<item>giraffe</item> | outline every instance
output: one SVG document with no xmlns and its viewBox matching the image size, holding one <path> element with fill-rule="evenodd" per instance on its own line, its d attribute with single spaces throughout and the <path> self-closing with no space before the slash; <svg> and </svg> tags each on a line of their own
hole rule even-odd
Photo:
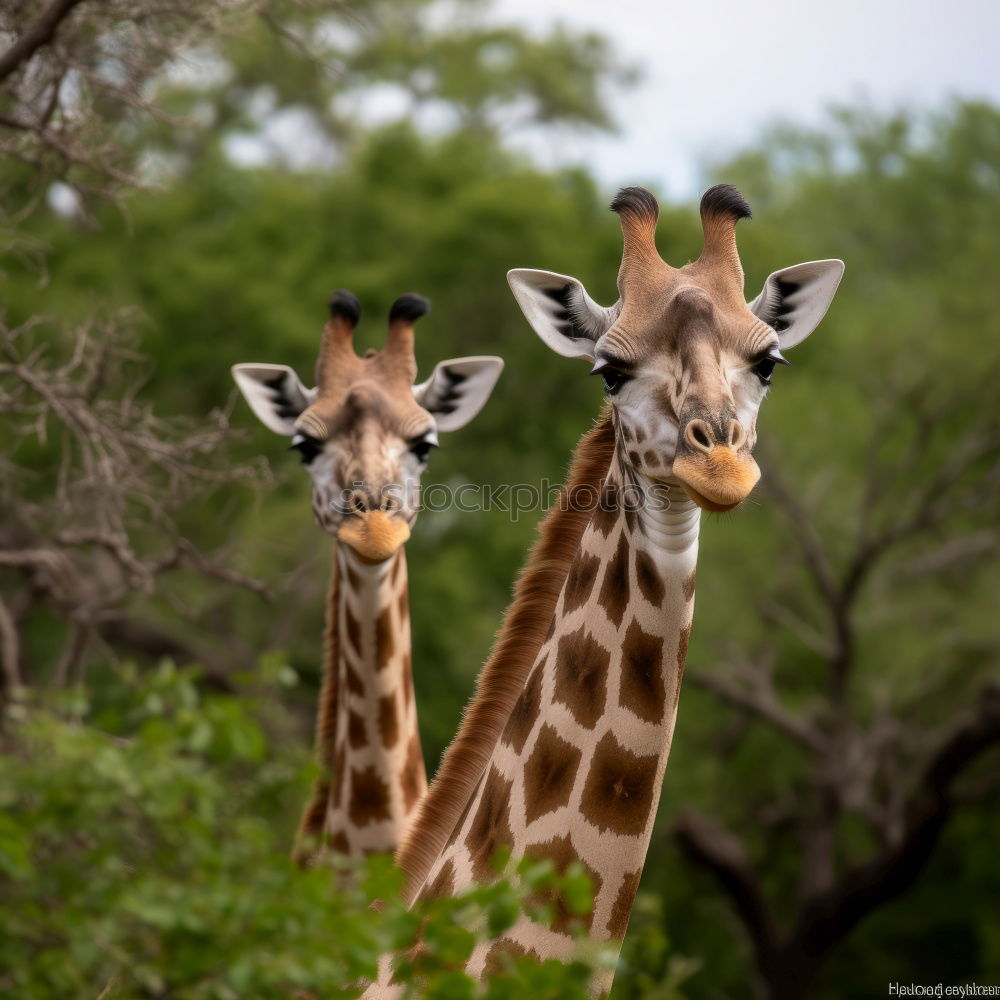
<svg viewBox="0 0 1000 1000">
<path fill-rule="evenodd" d="M 312 510 L 318 526 L 336 538 L 325 628 L 323 680 L 316 730 L 316 753 L 323 770 L 303 813 L 295 853 L 302 864 L 314 857 L 318 842 L 348 856 L 394 851 L 427 783 L 414 702 L 405 544 L 417 513 L 419 481 L 439 432 L 458 429 L 474 418 L 486 402 L 503 368 L 501 358 L 471 357 L 440 362 L 427 381 L 414 386 L 417 369 L 414 352 L 414 322 L 429 311 L 429 302 L 413 294 L 401 296 L 391 307 L 386 345 L 359 358 L 352 343 L 361 308 L 353 294 L 341 289 L 329 301 L 330 318 L 323 331 L 316 369 L 316 389 L 307 389 L 289 366 L 268 364 L 236 364 L 232 376 L 257 417 L 273 432 L 289 437 L 312 481 Z"/>
<path fill-rule="evenodd" d="M 661 259 L 654 244 L 659 205 L 643 188 L 623 188 L 610 206 L 619 216 L 624 246 L 618 278 L 619 300 L 602 308 L 572 276 L 518 268 L 507 275 L 516 300 L 538 336 L 561 356 L 585 358 L 603 381 L 607 399 L 597 424 L 579 444 L 561 504 L 546 515 L 536 546 L 464 721 L 397 855 L 407 877 L 405 899 L 438 897 L 496 878 L 490 859 L 503 846 L 515 855 L 551 860 L 559 872 L 578 860 L 591 877 L 596 899 L 585 924 L 586 937 L 617 953 L 625 933 L 648 848 L 674 727 L 692 618 L 701 511 L 731 511 L 747 497 L 761 474 L 752 456 L 757 414 L 783 352 L 806 338 L 825 315 L 844 271 L 840 260 L 811 261 L 775 272 L 748 306 L 734 230 L 751 210 L 735 187 L 720 184 L 706 192 L 700 206 L 705 245 L 697 261 L 675 269 Z M 564 960 L 573 951 L 568 912 L 558 907 L 550 929 L 523 917 L 500 938 L 477 945 L 466 971 L 480 977 L 500 967 L 505 955 Z M 396 995 L 386 959 L 367 999 Z M 597 971 L 590 986 L 594 996 L 609 992 L 613 971 Z"/>
</svg>

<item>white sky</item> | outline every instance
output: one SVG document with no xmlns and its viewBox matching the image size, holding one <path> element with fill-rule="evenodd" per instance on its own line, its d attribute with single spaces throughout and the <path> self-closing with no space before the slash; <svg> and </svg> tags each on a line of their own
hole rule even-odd
<svg viewBox="0 0 1000 1000">
<path fill-rule="evenodd" d="M 532 140 L 531 149 L 546 162 L 583 161 L 608 185 L 653 182 L 672 199 L 694 195 L 701 181 L 700 166 L 707 159 L 717 159 L 755 137 L 764 125 L 780 118 L 806 124 L 818 123 L 826 106 L 864 98 L 879 108 L 936 106 L 949 96 L 988 97 L 1000 103 L 1000 2 L 996 0 L 843 0 L 821 3 L 816 0 L 685 0 L 495 0 L 495 16 L 544 29 L 557 20 L 578 29 L 594 28 L 611 39 L 621 55 L 645 70 L 639 87 L 613 94 L 612 109 L 622 131 L 616 135 Z"/>
</svg>

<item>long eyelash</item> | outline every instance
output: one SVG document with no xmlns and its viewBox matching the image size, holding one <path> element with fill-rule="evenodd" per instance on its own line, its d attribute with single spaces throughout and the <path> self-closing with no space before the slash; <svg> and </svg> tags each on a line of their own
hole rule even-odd
<svg viewBox="0 0 1000 1000">
<path fill-rule="evenodd" d="M 593 375 L 599 375 L 604 369 L 611 368 L 619 372 L 628 377 L 633 377 L 634 373 L 634 367 L 632 363 L 620 358 L 608 357 L 602 356 L 596 360 L 594 365 L 588 374 Z"/>
</svg>

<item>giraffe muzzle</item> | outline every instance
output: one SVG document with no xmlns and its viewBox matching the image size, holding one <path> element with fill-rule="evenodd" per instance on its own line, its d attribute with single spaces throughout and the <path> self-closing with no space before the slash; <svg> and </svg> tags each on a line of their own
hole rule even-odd
<svg viewBox="0 0 1000 1000">
<path fill-rule="evenodd" d="M 390 515 L 378 509 L 349 516 L 341 525 L 338 531 L 338 539 L 349 546 L 362 558 L 372 562 L 381 562 L 393 555 L 410 537 L 410 525 L 400 517 Z"/>
<path fill-rule="evenodd" d="M 749 453 L 742 456 L 730 446 L 714 446 L 709 450 L 686 451 L 676 457 L 673 464 L 673 473 L 690 499 L 705 511 L 722 512 L 733 509 L 743 502 L 760 479 L 760 468 Z"/>
</svg>

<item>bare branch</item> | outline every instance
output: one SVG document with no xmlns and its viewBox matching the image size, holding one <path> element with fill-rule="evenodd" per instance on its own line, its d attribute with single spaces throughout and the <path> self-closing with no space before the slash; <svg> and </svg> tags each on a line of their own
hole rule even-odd
<svg viewBox="0 0 1000 1000">
<path fill-rule="evenodd" d="M 838 600 L 838 588 L 835 574 L 827 555 L 825 548 L 807 513 L 791 493 L 783 479 L 770 462 L 766 462 L 762 480 L 765 489 L 780 509 L 791 527 L 794 538 L 802 554 L 805 565 L 813 579 L 820 594 L 829 602 Z"/>
<path fill-rule="evenodd" d="M 67 682 L 79 682 L 83 659 L 90 637 L 90 626 L 75 621 L 72 625 L 69 640 L 55 668 L 53 679 L 53 683 L 58 689 L 66 686 Z"/>
<path fill-rule="evenodd" d="M 6 424 L 0 456 L 15 472 L 0 485 L 0 500 L 8 513 L 0 530 L 0 594 L 8 582 L 20 578 L 15 594 L 29 590 L 32 606 L 42 602 L 69 626 L 67 644 L 54 673 L 54 682 L 61 685 L 81 675 L 90 643 L 108 634 L 107 623 L 120 617 L 124 602 L 156 594 L 164 575 L 183 570 L 269 598 L 265 585 L 228 565 L 220 552 L 204 552 L 180 530 L 176 516 L 190 500 L 202 500 L 218 488 L 242 482 L 253 485 L 259 478 L 254 468 L 226 462 L 224 452 L 233 434 L 224 415 L 218 413 L 201 422 L 159 418 L 141 399 L 137 386 L 143 382 L 122 319 L 65 331 L 49 331 L 36 321 L 30 328 L 9 329 L 0 321 L 0 375 L 7 376 L 0 397 L 0 417 Z M 24 440 L 33 437 L 59 444 L 50 488 L 36 494 L 30 487 L 35 472 L 18 465 Z"/>
<path fill-rule="evenodd" d="M 680 814 L 675 823 L 673 835 L 683 853 L 691 860 L 708 870 L 718 881 L 733 903 L 753 943 L 757 964 L 766 978 L 774 966 L 779 945 L 779 935 L 775 918 L 755 872 L 741 843 L 735 835 L 693 811 L 687 810 Z"/>
<path fill-rule="evenodd" d="M 805 620 L 783 602 L 775 600 L 764 600 L 759 603 L 759 611 L 762 618 L 792 632 L 800 641 L 823 659 L 829 659 L 834 653 L 834 649 L 830 641 L 821 631 Z"/>
<path fill-rule="evenodd" d="M 988 530 L 983 530 L 949 539 L 937 548 L 910 561 L 904 572 L 909 575 L 936 574 L 973 561 L 994 553 L 998 546 L 998 536 L 996 532 Z"/>
<path fill-rule="evenodd" d="M 0 672 L 3 678 L 3 690 L 7 699 L 16 697 L 16 692 L 21 686 L 19 662 L 20 656 L 20 643 L 16 623 L 6 602 L 0 596 Z"/>
<path fill-rule="evenodd" d="M 737 683 L 717 673 L 689 671 L 688 683 L 712 694 L 720 700 L 759 719 L 814 753 L 822 753 L 827 745 L 825 738 L 810 722 L 788 712 L 781 704 L 773 688 L 758 684 L 753 687 Z"/>
<path fill-rule="evenodd" d="M 1000 688 L 990 686 L 981 693 L 975 710 L 957 723 L 940 744 L 923 769 L 907 805 L 907 821 L 901 836 L 893 846 L 843 874 L 829 891 L 809 900 L 792 933 L 799 948 L 826 950 L 848 933 L 873 910 L 904 892 L 924 869 L 941 834 L 951 817 L 954 806 L 954 786 L 965 770 L 986 752 L 1000 745 Z"/>
<path fill-rule="evenodd" d="M 17 40 L 0 58 L 0 83 L 4 80 L 22 64 L 31 58 L 39 49 L 52 41 L 61 23 L 82 0 L 54 0 L 35 22 L 28 27 Z"/>
</svg>

